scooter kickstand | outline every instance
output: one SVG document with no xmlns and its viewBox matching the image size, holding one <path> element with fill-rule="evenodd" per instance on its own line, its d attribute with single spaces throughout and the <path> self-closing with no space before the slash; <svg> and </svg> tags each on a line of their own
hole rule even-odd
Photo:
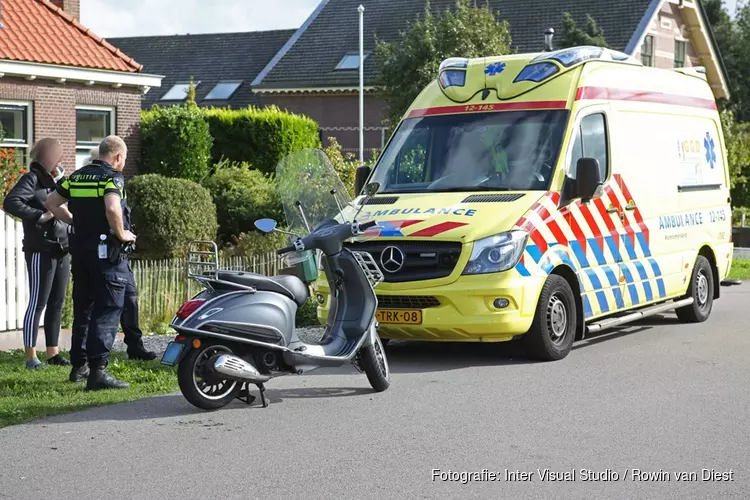
<svg viewBox="0 0 750 500">
<path fill-rule="evenodd" d="M 265 395 L 265 389 L 264 384 L 260 383 L 262 384 L 257 384 L 257 386 L 259 390 L 262 407 L 264 408 L 268 407 L 268 403 L 266 398 Z"/>
<path fill-rule="evenodd" d="M 249 386 L 247 383 L 243 383 L 243 385 L 237 397 L 239 400 L 244 402 L 248 405 L 250 405 L 254 402 L 256 398 L 250 394 Z"/>
</svg>

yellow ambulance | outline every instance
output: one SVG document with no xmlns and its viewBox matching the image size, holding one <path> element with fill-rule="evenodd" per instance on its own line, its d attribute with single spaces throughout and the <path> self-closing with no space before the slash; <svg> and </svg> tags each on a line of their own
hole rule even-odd
<svg viewBox="0 0 750 500">
<path fill-rule="evenodd" d="M 664 70 L 645 67 L 625 54 L 596 47 L 578 47 L 549 53 L 473 59 L 452 58 L 442 63 L 437 79 L 420 94 L 405 115 L 372 172 L 358 171 L 359 189 L 366 183 L 379 183 L 378 194 L 364 202 L 359 219 L 379 222 L 380 236 L 351 246 L 372 253 L 386 279 L 377 289 L 379 330 L 383 339 L 411 339 L 425 341 L 507 341 L 523 334 L 530 356 L 548 361 L 566 357 L 574 340 L 593 332 L 673 309 L 683 322 L 706 321 L 730 268 L 732 253 L 729 181 L 724 141 L 714 96 L 701 69 Z M 326 289 L 321 289 L 319 314 L 324 317 L 329 301 Z"/>
</svg>

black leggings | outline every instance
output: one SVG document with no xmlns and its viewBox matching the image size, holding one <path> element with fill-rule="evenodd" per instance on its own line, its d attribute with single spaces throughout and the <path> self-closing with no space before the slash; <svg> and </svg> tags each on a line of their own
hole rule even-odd
<svg viewBox="0 0 750 500">
<path fill-rule="evenodd" d="M 62 309 L 70 273 L 70 260 L 69 256 L 57 259 L 52 257 L 47 253 L 33 253 L 25 252 L 28 275 L 30 295 L 29 302 L 24 318 L 23 328 L 24 346 L 28 348 L 36 346 L 39 324 L 42 311 L 46 309 L 44 321 L 45 338 L 47 347 L 58 347 L 61 324 Z"/>
</svg>

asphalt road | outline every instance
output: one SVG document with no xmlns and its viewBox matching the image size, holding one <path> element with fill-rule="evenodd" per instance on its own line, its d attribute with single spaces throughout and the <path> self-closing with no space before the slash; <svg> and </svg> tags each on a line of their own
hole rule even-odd
<svg viewBox="0 0 750 500">
<path fill-rule="evenodd" d="M 197 412 L 178 394 L 78 413 L 0 430 L 0 498 L 105 499 L 117 500 L 174 499 L 415 499 L 472 498 L 553 499 L 750 499 L 750 389 L 750 283 L 724 291 L 708 323 L 682 326 L 670 314 L 577 344 L 567 359 L 553 363 L 524 362 L 516 346 L 401 343 L 388 348 L 394 377 L 389 391 L 373 395 L 364 375 L 347 370 L 315 376 L 287 377 L 268 384 L 272 405 L 266 409 L 235 404 L 215 413 Z M 433 479 L 433 468 L 446 472 L 499 472 L 499 481 L 465 483 Z M 543 481 L 536 469 L 559 473 L 575 471 L 575 482 Z M 703 481 L 703 469 L 725 472 L 730 481 Z M 508 481 L 504 471 L 532 472 L 529 480 Z M 696 472 L 695 481 L 676 481 L 676 472 Z M 665 472 L 669 480 L 645 481 L 646 473 Z"/>
</svg>

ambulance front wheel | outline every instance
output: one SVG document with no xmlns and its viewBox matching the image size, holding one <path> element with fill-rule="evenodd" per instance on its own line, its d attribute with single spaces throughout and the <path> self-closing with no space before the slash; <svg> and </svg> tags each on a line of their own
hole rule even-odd
<svg viewBox="0 0 750 500">
<path fill-rule="evenodd" d="M 563 277 L 551 274 L 543 286 L 537 306 L 534 320 L 530 329 L 525 336 L 526 349 L 530 358 L 546 361 L 558 360 L 567 356 L 572 348 L 577 326 L 577 319 L 576 302 L 571 287 Z"/>
<path fill-rule="evenodd" d="M 714 294 L 714 274 L 710 263 L 706 257 L 699 255 L 697 258 L 686 297 L 693 297 L 693 304 L 676 309 L 676 313 L 678 317 L 682 322 L 691 323 L 697 323 L 705 321 L 709 316 L 712 309 Z"/>
</svg>

